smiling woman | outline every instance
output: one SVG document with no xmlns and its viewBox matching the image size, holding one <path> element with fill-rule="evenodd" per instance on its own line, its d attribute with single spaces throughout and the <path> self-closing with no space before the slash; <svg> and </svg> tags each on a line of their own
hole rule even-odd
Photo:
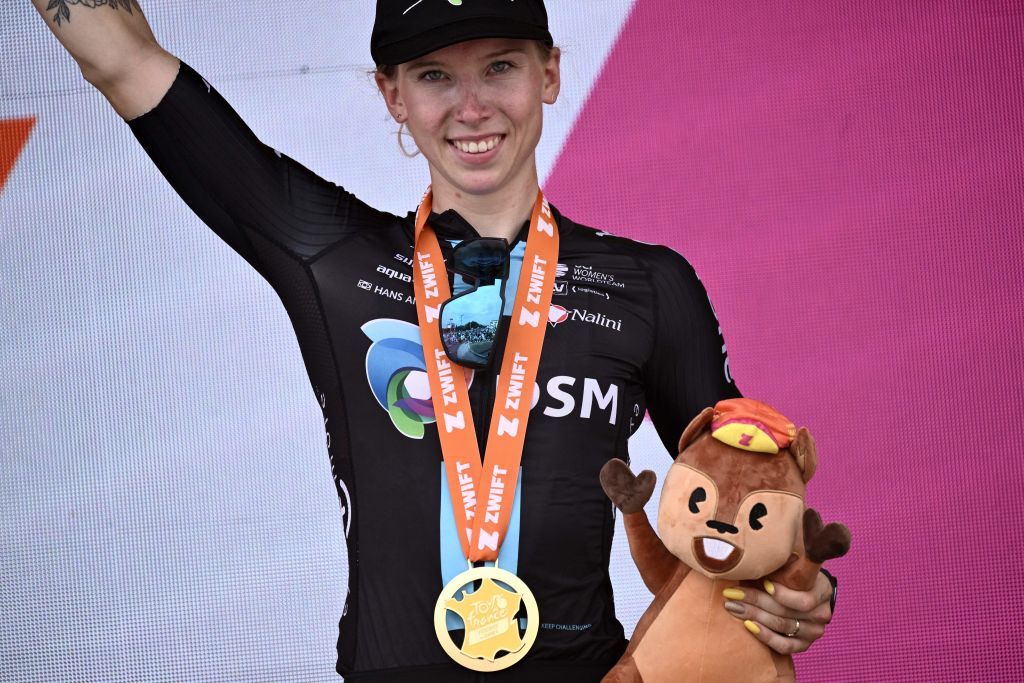
<svg viewBox="0 0 1024 683">
<path fill-rule="evenodd" d="M 636 241 L 574 222 L 549 202 L 539 186 L 536 159 L 545 105 L 555 104 L 560 91 L 560 61 L 542 0 L 378 0 L 370 48 L 377 83 L 390 115 L 408 128 L 427 161 L 431 183 L 416 211 L 400 216 L 378 210 L 259 139 L 206 77 L 152 41 L 141 13 L 114 12 L 88 4 L 58 27 L 41 0 L 35 5 L 119 114 L 166 180 L 202 221 L 266 279 L 288 311 L 327 433 L 326 448 L 342 510 L 349 564 L 348 589 L 339 624 L 337 671 L 348 681 L 480 681 L 466 670 L 504 670 L 501 681 L 596 681 L 608 673 L 628 646 L 616 613 L 608 570 L 615 519 L 598 474 L 610 457 L 628 458 L 628 442 L 648 411 L 662 445 L 674 454 L 682 429 L 704 408 L 740 394 L 730 372 L 724 339 L 704 287 L 686 259 L 668 247 Z M 730 604 L 738 634 L 780 651 L 799 652 L 821 635 L 830 616 L 830 583 L 821 576 L 813 591 L 750 591 Z M 775 614 L 800 619 L 799 638 L 771 632 Z M 122 47 L 123 61 L 105 61 L 94 37 Z M 743 619 L 763 626 L 757 634 L 743 630 Z"/>
</svg>

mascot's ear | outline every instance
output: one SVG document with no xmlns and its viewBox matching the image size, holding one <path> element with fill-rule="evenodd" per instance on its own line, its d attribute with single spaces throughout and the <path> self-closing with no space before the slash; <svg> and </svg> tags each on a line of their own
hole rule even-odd
<svg viewBox="0 0 1024 683">
<path fill-rule="evenodd" d="M 678 443 L 677 454 L 682 452 L 689 444 L 696 439 L 707 426 L 711 424 L 714 416 L 714 407 L 708 407 L 704 409 L 691 421 L 682 434 Z"/>
<path fill-rule="evenodd" d="M 802 478 L 805 483 L 809 482 L 815 471 L 817 466 L 817 458 L 815 441 L 805 427 L 801 427 L 789 447 L 790 451 L 802 473 Z"/>
</svg>

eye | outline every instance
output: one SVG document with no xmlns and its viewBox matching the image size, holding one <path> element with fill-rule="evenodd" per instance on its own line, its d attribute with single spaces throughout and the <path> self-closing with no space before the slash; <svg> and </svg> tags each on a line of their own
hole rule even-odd
<svg viewBox="0 0 1024 683">
<path fill-rule="evenodd" d="M 422 80 L 430 82 L 436 82 L 442 79 L 444 76 L 443 72 L 436 70 L 431 70 L 423 72 L 419 77 L 419 80 Z"/>
<path fill-rule="evenodd" d="M 703 487 L 697 487 L 691 494 L 688 505 L 690 512 L 696 514 L 700 511 L 698 505 L 706 500 L 706 493 Z"/>
<path fill-rule="evenodd" d="M 511 62 L 505 61 L 497 61 L 491 65 L 491 70 L 496 73 L 506 73 L 510 71 L 515 67 Z"/>
<path fill-rule="evenodd" d="M 759 520 L 767 514 L 767 509 L 765 505 L 761 503 L 756 503 L 750 511 L 749 519 L 750 527 L 755 530 L 762 529 L 763 525 Z"/>
</svg>

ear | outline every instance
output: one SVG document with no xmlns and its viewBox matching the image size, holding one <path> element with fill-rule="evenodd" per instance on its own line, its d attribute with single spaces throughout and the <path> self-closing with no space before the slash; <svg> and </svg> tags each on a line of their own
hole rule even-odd
<svg viewBox="0 0 1024 683">
<path fill-rule="evenodd" d="M 544 83 L 542 95 L 542 101 L 546 104 L 550 105 L 555 103 L 560 91 L 560 48 L 556 46 L 552 48 L 550 57 L 544 65 Z"/>
<path fill-rule="evenodd" d="M 398 78 L 390 79 L 378 72 L 374 74 L 375 81 L 384 99 L 389 112 L 396 121 L 403 121 L 407 118 L 405 105 L 398 87 Z"/>
<path fill-rule="evenodd" d="M 681 453 L 689 444 L 693 442 L 712 421 L 714 413 L 714 407 L 707 407 L 700 412 L 689 424 L 683 432 L 678 442 L 677 453 Z"/>
<path fill-rule="evenodd" d="M 805 427 L 801 427 L 789 447 L 790 452 L 802 473 L 802 478 L 805 483 L 809 482 L 816 469 L 817 463 L 816 446 L 813 438 Z"/>
</svg>

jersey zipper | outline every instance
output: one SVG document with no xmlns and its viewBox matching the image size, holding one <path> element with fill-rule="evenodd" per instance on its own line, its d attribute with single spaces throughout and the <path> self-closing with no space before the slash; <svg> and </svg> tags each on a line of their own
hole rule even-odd
<svg viewBox="0 0 1024 683">
<path fill-rule="evenodd" d="M 479 371 L 482 384 L 477 405 L 478 409 L 477 413 L 480 418 L 477 428 L 477 433 L 481 459 L 484 458 L 489 428 L 496 392 L 496 381 L 504 351 L 507 338 L 507 332 L 508 324 L 504 315 L 499 325 L 499 335 L 496 341 L 493 352 L 492 363 L 488 369 Z"/>
<path fill-rule="evenodd" d="M 485 456 L 486 444 L 496 391 L 496 380 L 504 354 L 511 318 L 503 312 L 499 322 L 498 334 L 493 351 L 492 361 L 488 369 L 479 371 L 479 376 L 483 383 L 479 396 L 477 414 L 481 417 L 477 427 L 478 446 L 482 461 Z M 509 246 L 507 253 L 510 255 L 522 237 L 522 231 Z"/>
</svg>

